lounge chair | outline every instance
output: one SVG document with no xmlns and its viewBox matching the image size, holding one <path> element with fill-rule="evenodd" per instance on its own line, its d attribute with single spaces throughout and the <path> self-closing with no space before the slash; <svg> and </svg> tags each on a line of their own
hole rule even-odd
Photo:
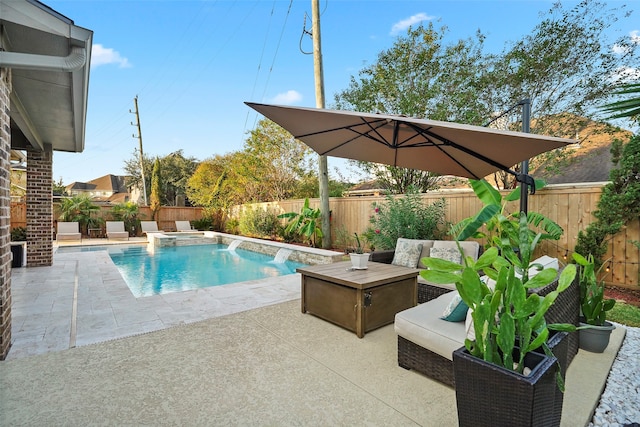
<svg viewBox="0 0 640 427">
<path fill-rule="evenodd" d="M 148 233 L 153 232 L 161 232 L 164 230 L 160 230 L 159 231 L 158 226 L 156 221 L 142 221 L 140 222 L 141 226 L 141 231 L 144 236 Z"/>
<path fill-rule="evenodd" d="M 79 231 L 79 222 L 58 222 L 57 225 L 58 228 L 56 236 L 56 241 L 63 240 L 81 240 L 81 234 Z"/>
<path fill-rule="evenodd" d="M 189 232 L 193 231 L 191 225 L 189 221 L 175 221 L 176 226 L 176 230 L 179 232 Z"/>
<path fill-rule="evenodd" d="M 121 239 L 125 238 L 129 239 L 129 232 L 125 230 L 123 221 L 106 221 L 106 230 L 107 238 L 110 239 L 114 238 L 115 239 Z"/>
</svg>

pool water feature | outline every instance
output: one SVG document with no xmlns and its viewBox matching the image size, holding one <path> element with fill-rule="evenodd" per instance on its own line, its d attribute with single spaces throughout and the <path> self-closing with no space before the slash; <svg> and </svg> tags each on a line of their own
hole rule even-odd
<svg viewBox="0 0 640 427">
<path fill-rule="evenodd" d="M 293 274 L 297 268 L 306 264 L 290 261 L 276 263 L 273 256 L 241 249 L 228 250 L 228 246 L 221 244 L 157 247 L 150 251 L 147 246 L 137 245 L 117 245 L 90 248 L 93 250 L 106 250 L 135 297 L 142 297 L 180 291 L 190 290 L 246 281 Z M 59 248 L 64 252 L 68 252 L 71 248 Z M 76 252 L 82 248 L 75 248 Z"/>
</svg>

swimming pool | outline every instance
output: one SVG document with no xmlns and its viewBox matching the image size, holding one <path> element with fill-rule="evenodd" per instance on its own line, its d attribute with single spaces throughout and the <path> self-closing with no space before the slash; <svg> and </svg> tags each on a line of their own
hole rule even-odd
<svg viewBox="0 0 640 427">
<path fill-rule="evenodd" d="M 297 268 L 306 265 L 301 263 L 291 261 L 275 262 L 272 256 L 241 249 L 228 250 L 228 246 L 221 244 L 168 247 L 156 247 L 153 251 L 149 251 L 147 246 L 137 245 L 118 245 L 89 247 L 59 248 L 58 252 L 107 251 L 134 296 L 141 297 L 208 287 L 278 276 L 293 274 Z"/>
</svg>

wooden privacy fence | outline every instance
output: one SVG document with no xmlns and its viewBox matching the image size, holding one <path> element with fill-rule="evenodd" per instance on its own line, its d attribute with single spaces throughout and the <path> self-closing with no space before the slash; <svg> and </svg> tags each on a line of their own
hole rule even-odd
<svg viewBox="0 0 640 427">
<path fill-rule="evenodd" d="M 588 183 L 590 184 L 550 185 L 529 198 L 529 211 L 539 212 L 559 224 L 565 232 L 559 241 L 543 241 L 538 247 L 538 255 L 543 254 L 569 261 L 577 240 L 578 232 L 585 229 L 593 219 L 592 213 L 596 208 L 604 183 Z M 609 241 L 605 265 L 610 271 L 604 271 L 602 277 L 607 283 L 628 287 L 637 287 L 639 282 L 639 250 L 631 241 L 640 241 L 640 221 L 635 219 Z M 355 232 L 361 233 L 370 226 L 369 218 L 374 215 L 373 202 L 384 202 L 385 198 L 380 196 L 330 198 L 332 236 L 336 236 L 335 229 L 343 228 L 351 235 Z M 475 214 L 482 205 L 470 188 L 425 193 L 422 197 L 427 205 L 444 198 L 446 203 L 446 221 L 456 223 Z M 270 209 L 278 214 L 286 212 L 300 212 L 305 200 L 287 200 L 284 201 L 242 205 L 234 207 L 230 216 L 238 218 L 244 210 L 253 208 Z M 519 210 L 519 201 L 507 205 L 507 211 L 511 212 Z M 310 199 L 310 206 L 317 209 L 320 205 L 319 199 Z"/>
<path fill-rule="evenodd" d="M 200 219 L 202 215 L 203 208 L 199 207 L 172 207 L 162 206 L 159 211 L 157 221 L 159 230 L 171 231 L 175 229 L 175 220 L 188 220 L 190 221 Z M 22 227 L 26 227 L 26 206 L 24 202 L 11 203 L 11 228 Z M 144 220 L 152 220 L 151 209 L 148 207 L 139 207 L 139 219 Z M 112 206 L 101 206 L 99 215 L 98 216 L 106 220 L 112 220 L 111 214 Z M 59 215 L 59 208 L 54 204 L 54 221 Z M 104 225 L 103 230 L 104 235 Z"/>
</svg>

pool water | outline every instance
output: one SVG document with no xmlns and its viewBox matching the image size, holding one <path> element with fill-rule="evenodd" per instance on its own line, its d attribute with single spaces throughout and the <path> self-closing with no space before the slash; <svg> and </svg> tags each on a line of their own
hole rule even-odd
<svg viewBox="0 0 640 427">
<path fill-rule="evenodd" d="M 155 248 L 153 253 L 148 252 L 146 246 L 108 246 L 75 248 L 74 252 L 98 250 L 106 250 L 128 285 L 134 296 L 141 297 L 195 289 L 292 274 L 304 264 L 291 261 L 276 263 L 273 256 L 240 249 L 228 250 L 226 245 L 215 244 Z M 70 252 L 73 248 L 59 248 L 58 252 Z"/>
</svg>

